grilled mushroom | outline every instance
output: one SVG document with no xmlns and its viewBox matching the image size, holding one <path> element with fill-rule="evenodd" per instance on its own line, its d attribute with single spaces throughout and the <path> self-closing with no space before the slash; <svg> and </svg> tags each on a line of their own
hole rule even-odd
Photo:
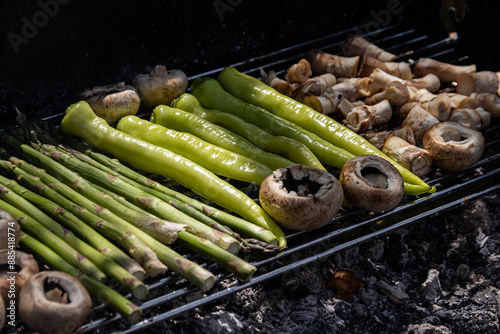
<svg viewBox="0 0 500 334">
<path fill-rule="evenodd" d="M 306 59 L 302 59 L 297 63 L 292 65 L 287 71 L 287 72 L 285 76 L 285 80 L 290 83 L 302 83 L 306 81 L 310 78 L 312 74 L 311 65 Z"/>
<path fill-rule="evenodd" d="M 469 96 L 473 93 L 495 93 L 500 95 L 500 72 L 482 71 L 481 72 L 471 73 L 463 73 L 458 76 L 457 81 L 457 85 L 456 89 L 458 93 Z"/>
<path fill-rule="evenodd" d="M 441 62 L 430 58 L 421 58 L 415 63 L 413 74 L 417 77 L 421 77 L 426 75 L 430 73 L 435 74 L 441 81 L 445 82 L 449 82 L 456 81 L 459 75 L 463 73 L 475 73 L 476 69 L 476 65 L 454 65 L 446 63 Z"/>
<path fill-rule="evenodd" d="M 123 81 L 117 84 L 104 86 L 97 86 L 86 90 L 80 93 L 77 97 L 78 100 L 83 100 L 89 103 L 89 104 L 96 115 L 104 119 L 109 123 L 114 123 L 124 116 L 129 115 L 134 115 L 138 112 L 140 105 L 140 98 L 135 88 L 124 83 Z"/>
<path fill-rule="evenodd" d="M 19 313 L 22 320 L 32 329 L 46 333 L 74 333 L 83 323 L 90 313 L 92 305 L 91 297 L 82 284 L 74 277 L 63 272 L 55 271 L 45 271 L 32 276 L 26 283 L 19 296 Z M 53 297 L 55 293 L 50 291 L 56 289 L 62 293 L 58 298 Z"/>
<path fill-rule="evenodd" d="M 260 67 L 260 72 L 262 77 L 262 81 L 268 85 L 269 86 L 277 90 L 278 92 L 287 96 L 291 96 L 292 93 L 295 89 L 294 85 L 291 84 L 285 80 L 278 78 L 275 72 L 276 71 L 271 70 L 267 73 L 261 68 Z"/>
<path fill-rule="evenodd" d="M 0 234 L 2 237 L 0 241 L 0 249 L 6 249 L 10 245 L 17 246 L 19 240 L 20 230 L 19 224 L 17 222 L 9 213 L 3 210 L 0 210 Z M 10 241 L 9 238 L 13 238 Z"/>
<path fill-rule="evenodd" d="M 485 139 L 479 131 L 474 130 L 455 122 L 442 122 L 431 127 L 425 134 L 423 140 L 423 146 L 433 157 L 435 165 L 449 171 L 458 171 L 466 169 L 474 165 L 480 158 L 484 149 L 485 143 Z"/>
<path fill-rule="evenodd" d="M 396 136 L 391 136 L 385 142 L 382 151 L 384 153 L 417 176 L 423 176 L 429 173 L 432 167 L 433 161 L 432 156 L 424 149 L 411 144 L 401 138 Z"/>
<path fill-rule="evenodd" d="M 361 209 L 373 212 L 379 212 L 389 210 L 397 206 L 403 198 L 404 192 L 404 184 L 402 176 L 390 162 L 381 157 L 370 155 L 362 155 L 350 159 L 342 168 L 339 180 L 343 188 L 345 197 L 352 205 Z"/>
<path fill-rule="evenodd" d="M 481 93 L 477 94 L 472 94 L 475 101 L 475 107 L 479 107 L 484 109 L 491 114 L 491 117 L 496 118 L 500 118 L 500 98 L 497 94 L 491 93 Z"/>
<path fill-rule="evenodd" d="M 174 69 L 167 71 L 166 67 L 162 65 L 158 65 L 148 74 L 139 74 L 134 78 L 133 83 L 139 94 L 143 106 L 148 109 L 153 109 L 160 104 L 168 105 L 176 98 L 187 91 L 188 83 L 188 79 L 186 75 L 183 71 Z"/>
<path fill-rule="evenodd" d="M 301 165 L 295 164 L 275 171 L 263 181 L 260 188 L 259 195 L 260 203 L 265 211 L 280 224 L 285 227 L 294 230 L 308 230 L 320 228 L 332 220 L 339 210 L 343 201 L 343 193 L 342 188 L 338 180 L 331 174 L 322 170 Z"/>
<path fill-rule="evenodd" d="M 24 252 L 16 250 L 14 255 L 15 259 L 15 265 L 21 268 L 20 269 L 15 276 L 13 281 L 15 282 L 15 289 L 16 293 L 20 293 L 19 292 L 29 278 L 33 275 L 39 272 L 39 268 L 37 263 L 33 256 Z M 11 275 L 7 273 L 13 270 L 0 271 L 0 294 L 6 300 L 8 293 L 10 289 L 10 282 L 7 280 L 11 278 Z M 9 249 L 0 250 L 0 265 L 7 265 L 9 260 Z"/>
</svg>

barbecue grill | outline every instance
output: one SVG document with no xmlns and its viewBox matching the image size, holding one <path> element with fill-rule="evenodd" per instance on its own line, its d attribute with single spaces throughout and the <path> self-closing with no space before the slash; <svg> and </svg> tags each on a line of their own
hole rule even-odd
<svg viewBox="0 0 500 334">
<path fill-rule="evenodd" d="M 1 127 L 14 124 L 15 107 L 31 117 L 38 117 L 57 124 L 62 117 L 62 113 L 79 91 L 92 86 L 132 80 L 133 76 L 158 63 L 186 71 L 190 80 L 204 76 L 215 76 L 225 66 L 230 65 L 245 73 L 259 78 L 261 68 L 282 74 L 312 47 L 338 55 L 347 33 L 359 33 L 373 43 L 397 55 L 396 61 L 414 61 L 423 56 L 454 64 L 478 64 L 478 70 L 500 70 L 487 44 L 493 24 L 487 20 L 494 14 L 487 1 L 476 1 L 470 4 L 462 22 L 455 22 L 458 38 L 449 36 L 441 17 L 441 2 L 424 1 L 401 3 L 397 1 L 373 1 L 367 9 L 365 4 L 348 2 L 342 3 L 322 1 L 287 4 L 280 2 L 255 5 L 247 1 L 213 1 L 199 6 L 191 5 L 189 17 L 185 5 L 155 2 L 155 6 L 135 4 L 117 8 L 116 4 L 84 2 L 51 1 L 53 16 L 38 14 L 45 10 L 40 1 L 23 7 L 12 3 L 2 3 L 3 13 L 4 35 L 13 32 L 25 40 L 3 39 L 3 53 L 7 56 L 1 63 L 0 107 Z M 493 121 L 492 126 L 483 132 L 487 143 L 482 159 L 470 169 L 454 173 L 433 170 L 425 180 L 438 189 L 434 194 L 408 197 L 395 209 L 376 215 L 356 210 L 342 211 L 332 222 L 317 231 L 288 232 L 289 249 L 277 256 L 260 258 L 249 257 L 258 270 L 250 281 L 242 282 L 198 256 L 185 252 L 186 256 L 209 268 L 216 275 L 218 284 L 204 295 L 175 275 L 148 282 L 150 297 L 139 305 L 144 315 L 143 321 L 130 326 L 102 305 L 95 306 L 88 322 L 81 327 L 82 332 L 121 330 L 125 333 L 139 332 L 250 287 L 261 284 L 341 251 L 379 237 L 427 218 L 442 214 L 470 200 L 500 190 L 500 160 L 499 123 Z M 38 31 L 27 37 L 22 24 L 30 21 Z M 257 190 L 249 188 L 247 192 L 255 197 Z"/>
</svg>

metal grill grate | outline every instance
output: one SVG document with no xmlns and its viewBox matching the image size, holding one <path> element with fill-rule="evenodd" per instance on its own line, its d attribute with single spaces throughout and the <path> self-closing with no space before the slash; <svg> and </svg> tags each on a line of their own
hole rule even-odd
<svg viewBox="0 0 500 334">
<path fill-rule="evenodd" d="M 171 276 L 148 284 L 151 297 L 140 305 L 144 315 L 144 320 L 131 326 L 126 325 L 119 315 L 114 315 L 103 305 L 95 306 L 90 321 L 80 328 L 83 333 L 116 331 L 126 333 L 130 333 L 142 331 L 151 326 L 176 317 L 250 287 L 258 285 L 319 260 L 325 259 L 336 253 L 368 241 L 426 218 L 441 214 L 460 205 L 468 200 L 499 190 L 500 166 L 500 145 L 498 136 L 499 124 L 495 124 L 484 132 L 487 144 L 482 160 L 467 171 L 446 174 L 427 181 L 439 190 L 431 195 L 407 198 L 400 206 L 384 214 L 371 215 L 355 210 L 343 211 L 328 225 L 318 230 L 312 231 L 296 232 L 288 234 L 289 249 L 277 256 L 251 262 L 259 269 L 249 282 L 239 282 L 233 276 L 208 263 L 203 264 L 217 276 L 217 282 L 214 288 L 204 295 L 177 276 Z M 367 39 L 391 52 L 399 55 L 396 61 L 411 61 L 423 57 L 429 57 L 449 63 L 467 63 L 468 57 L 458 53 L 454 47 L 456 40 L 450 38 L 439 40 L 433 40 L 427 35 L 419 33 L 414 29 L 403 27 L 400 23 L 363 35 Z M 289 66 L 302 58 L 303 54 L 313 47 L 334 54 L 340 54 L 340 48 L 348 31 L 341 31 L 332 34 L 261 56 L 252 58 L 231 65 L 248 74 L 258 77 L 260 68 L 267 70 L 275 70 L 278 75 L 282 74 Z M 198 77 L 216 75 L 221 69 L 215 69 L 189 77 L 190 81 Z M 200 256 L 185 254 L 200 264 L 204 261 Z M 46 119 L 55 122 L 59 121 L 63 115 L 59 114 Z M 301 259 L 284 264 L 293 255 Z M 314 255 L 299 256 L 306 251 Z M 220 284 L 224 280 L 224 287 Z"/>
</svg>

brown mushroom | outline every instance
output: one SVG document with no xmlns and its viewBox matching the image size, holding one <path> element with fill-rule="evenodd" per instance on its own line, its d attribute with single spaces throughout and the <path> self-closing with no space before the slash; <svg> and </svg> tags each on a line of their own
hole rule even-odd
<svg viewBox="0 0 500 334">
<path fill-rule="evenodd" d="M 401 83 L 397 81 L 393 81 L 388 85 L 386 89 L 381 92 L 375 94 L 365 99 L 365 103 L 369 105 L 376 104 L 386 99 L 391 105 L 402 105 L 409 101 L 410 94 L 406 86 Z"/>
<path fill-rule="evenodd" d="M 485 139 L 479 131 L 474 130 L 455 122 L 442 122 L 431 127 L 425 134 L 423 141 L 423 146 L 433 157 L 435 165 L 449 171 L 459 171 L 464 170 L 474 165 L 480 158 L 484 149 L 485 143 Z"/>
<path fill-rule="evenodd" d="M 397 206 L 403 198 L 404 192 L 404 184 L 402 176 L 399 172 L 390 162 L 379 156 L 367 155 L 361 155 L 350 159 L 343 167 L 340 174 L 339 179 L 343 189 L 346 200 L 354 206 L 363 210 L 374 212 L 379 212 L 389 210 Z"/>
<path fill-rule="evenodd" d="M 367 97 L 373 95 L 373 93 L 371 92 L 369 87 L 370 79 L 369 77 L 364 77 L 360 78 L 338 78 L 338 82 L 341 83 L 348 83 L 353 85 L 356 89 L 357 93 L 359 97 Z"/>
<path fill-rule="evenodd" d="M 4 249 L 0 251 L 0 265 L 8 265 L 6 270 L 2 270 L 0 273 L 0 295 L 2 295 L 4 299 L 7 299 L 9 291 L 11 290 L 11 282 L 15 282 L 15 291 L 17 295 L 27 280 L 33 275 L 39 272 L 39 268 L 37 263 L 33 256 L 24 252 L 17 250 Z M 12 270 L 11 264 L 15 266 L 16 270 Z M 18 272 L 14 275 L 10 273 L 15 271 Z M 16 271 L 18 267 L 20 270 Z"/>
<path fill-rule="evenodd" d="M 386 51 L 363 38 L 362 36 L 353 34 L 347 34 L 346 42 L 343 46 L 343 54 L 346 56 L 358 56 L 366 55 L 374 58 L 384 62 L 389 62 L 395 59 L 396 55 Z"/>
<path fill-rule="evenodd" d="M 343 124 L 355 132 L 362 132 L 370 129 L 373 125 L 387 123 L 391 119 L 392 115 L 392 107 L 388 100 L 384 100 L 374 105 L 366 105 L 356 106 L 351 108 L 344 120 Z"/>
<path fill-rule="evenodd" d="M 278 78 L 275 72 L 276 71 L 271 70 L 267 73 L 261 68 L 260 70 L 262 78 L 262 81 L 269 86 L 277 90 L 278 92 L 287 96 L 291 96 L 292 92 L 295 90 L 295 86 L 291 84 L 285 80 Z"/>
<path fill-rule="evenodd" d="M 7 212 L 0 209 L 0 234 L 2 237 L 0 241 L 0 249 L 6 249 L 10 246 L 17 247 L 19 240 L 20 233 L 20 229 L 19 225 L 15 219 Z"/>
<path fill-rule="evenodd" d="M 401 125 L 403 127 L 409 127 L 413 131 L 415 138 L 417 142 L 421 141 L 428 129 L 429 129 L 434 125 L 440 122 L 437 118 L 424 109 L 417 103 L 412 105 L 408 113 Z"/>
<path fill-rule="evenodd" d="M 474 99 L 475 103 L 475 107 L 482 108 L 489 112 L 493 118 L 500 118 L 500 98 L 497 94 L 489 93 L 479 93 L 472 95 Z"/>
<path fill-rule="evenodd" d="M 500 72 L 482 71 L 481 72 L 471 73 L 463 73 L 458 76 L 457 80 L 457 84 L 456 91 L 460 94 L 464 95 L 469 96 L 473 93 L 492 93 L 500 95 Z"/>
<path fill-rule="evenodd" d="M 453 93 L 450 92 L 446 93 L 441 93 L 449 98 L 452 104 L 455 108 L 474 108 L 475 106 L 475 101 L 473 97 L 468 96 L 456 93 Z"/>
<path fill-rule="evenodd" d="M 311 65 L 306 59 L 302 59 L 297 63 L 292 65 L 287 71 L 285 78 L 286 81 L 292 84 L 295 83 L 302 83 L 306 81 L 310 78 L 312 74 Z"/>
<path fill-rule="evenodd" d="M 414 67 L 413 73 L 415 77 L 421 77 L 431 73 L 435 75 L 443 82 L 450 82 L 457 81 L 458 76 L 463 73 L 476 73 L 476 65 L 454 65 L 442 62 L 429 58 L 419 58 Z"/>
<path fill-rule="evenodd" d="M 92 305 L 91 297 L 83 285 L 74 277 L 66 273 L 58 271 L 43 271 L 31 277 L 26 283 L 19 295 L 19 313 L 21 318 L 31 329 L 45 333 L 74 333 L 83 323 L 90 313 Z M 66 295 L 56 299 L 50 291 L 56 288 Z M 47 293 L 52 296 L 48 300 Z"/>
<path fill-rule="evenodd" d="M 187 91 L 188 85 L 188 79 L 186 75 L 183 71 L 175 69 L 167 71 L 166 67 L 162 65 L 158 65 L 148 74 L 140 74 L 135 77 L 133 81 L 133 86 L 137 89 L 143 106 L 148 109 L 153 109 L 159 105 L 169 105 L 176 98 Z"/>
<path fill-rule="evenodd" d="M 302 94 L 307 93 L 305 94 L 320 95 L 325 93 L 327 89 L 333 86 L 337 83 L 337 79 L 333 74 L 329 73 L 324 73 L 326 74 L 319 75 L 311 78 L 302 83 L 296 90 L 294 93 L 296 95 L 297 93 Z"/>
<path fill-rule="evenodd" d="M 344 57 L 336 55 L 331 54 L 317 49 L 312 49 L 306 54 L 306 58 L 311 65 L 312 71 L 317 74 L 330 73 L 334 74 L 337 78 L 341 77 L 354 78 L 357 74 L 360 58 L 359 56 L 351 57 Z"/>
<path fill-rule="evenodd" d="M 90 106 L 96 115 L 104 119 L 111 124 L 117 122 L 121 117 L 129 115 L 134 115 L 138 112 L 140 105 L 140 97 L 136 90 L 133 86 L 127 85 L 123 82 L 117 84 L 102 86 L 96 86 L 90 89 L 85 90 L 78 95 L 76 99 L 86 101 Z"/>
<path fill-rule="evenodd" d="M 412 72 L 409 64 L 404 62 L 383 62 L 374 58 L 365 55 L 362 57 L 361 62 L 359 66 L 358 77 L 368 77 L 376 67 L 390 74 L 403 79 L 408 80 L 413 78 Z"/>
<path fill-rule="evenodd" d="M 433 160 L 431 155 L 424 149 L 411 144 L 401 138 L 396 136 L 391 136 L 385 142 L 381 151 L 417 176 L 423 176 L 428 174 L 432 168 Z"/>
<path fill-rule="evenodd" d="M 474 130 L 480 131 L 486 128 L 490 125 L 491 119 L 491 115 L 486 111 L 482 108 L 459 108 L 452 111 L 450 116 L 449 121 L 459 123 Z"/>
<path fill-rule="evenodd" d="M 319 228 L 330 222 L 340 209 L 344 198 L 342 188 L 338 180 L 331 174 L 326 171 L 298 164 L 294 164 L 287 167 L 275 170 L 272 175 L 268 176 L 260 186 L 259 195 L 260 204 L 267 213 L 280 224 L 285 227 L 292 230 L 309 230 Z"/>
</svg>

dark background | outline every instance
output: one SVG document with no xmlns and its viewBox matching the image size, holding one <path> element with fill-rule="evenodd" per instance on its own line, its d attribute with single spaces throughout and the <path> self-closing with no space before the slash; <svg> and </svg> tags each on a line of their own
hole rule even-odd
<svg viewBox="0 0 500 334">
<path fill-rule="evenodd" d="M 182 69 L 188 76 L 214 69 L 331 33 L 373 21 L 373 14 L 385 9 L 391 1 L 255 1 L 246 0 L 220 1 L 136 1 L 132 2 L 64 0 L 0 0 L 0 128 L 13 122 L 16 108 L 29 115 L 45 116 L 60 113 L 72 102 L 77 93 L 89 87 L 125 81 L 129 84 L 137 74 L 144 73 L 157 64 L 163 64 L 170 68 Z M 499 16 L 498 5 L 493 6 L 493 1 L 477 0 L 469 1 L 464 20 L 457 25 L 459 45 L 481 69 L 500 70 L 496 57 L 498 30 L 496 23 Z M 390 18 L 392 22 L 400 22 L 444 39 L 448 33 L 440 17 L 441 1 L 400 1 L 403 12 Z M 31 31 L 26 22 L 33 24 Z"/>
</svg>

